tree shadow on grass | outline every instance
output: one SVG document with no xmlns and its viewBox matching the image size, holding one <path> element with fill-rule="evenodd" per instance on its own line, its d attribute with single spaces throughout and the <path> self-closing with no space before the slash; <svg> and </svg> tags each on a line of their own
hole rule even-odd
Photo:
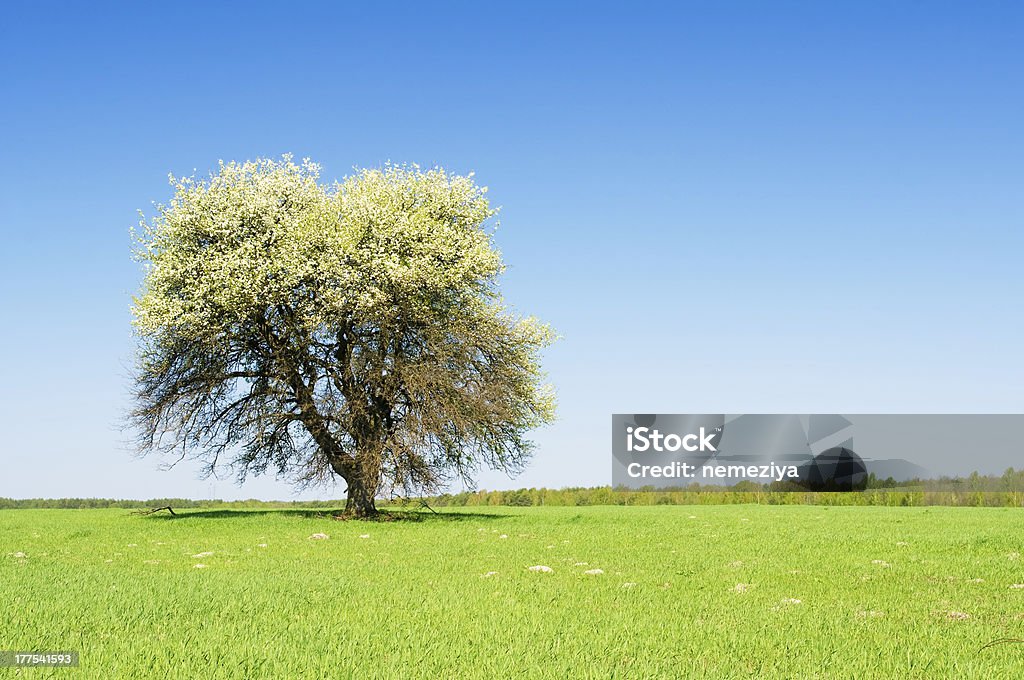
<svg viewBox="0 0 1024 680">
<path fill-rule="evenodd" d="M 245 517 L 265 517 L 273 515 L 279 515 L 309 519 L 326 519 L 338 521 L 367 522 L 422 522 L 426 523 L 489 520 L 508 518 L 513 514 L 502 514 L 455 511 L 445 509 L 433 511 L 423 510 L 382 509 L 377 517 L 361 520 L 342 516 L 343 508 L 331 509 L 272 509 L 187 509 L 177 510 L 174 515 L 167 513 L 157 513 L 143 516 L 145 520 L 176 521 L 192 518 L 203 519 L 227 519 Z"/>
</svg>

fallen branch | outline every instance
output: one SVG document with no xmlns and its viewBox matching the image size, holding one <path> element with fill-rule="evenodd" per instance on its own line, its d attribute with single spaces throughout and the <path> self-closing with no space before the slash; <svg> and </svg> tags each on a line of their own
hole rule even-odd
<svg viewBox="0 0 1024 680">
<path fill-rule="evenodd" d="M 147 516 L 165 510 L 169 512 L 173 516 L 177 516 L 171 507 L 172 506 L 166 506 L 162 507 L 146 510 L 139 510 L 131 514 L 142 516 Z"/>
<path fill-rule="evenodd" d="M 982 651 L 987 648 L 998 645 L 1010 643 L 1024 643 L 1024 639 L 1012 638 L 1003 638 L 992 641 L 981 647 L 978 651 Z"/>
<path fill-rule="evenodd" d="M 408 505 L 414 500 L 411 498 L 402 496 L 399 494 L 392 493 L 391 498 L 392 501 L 398 499 L 404 507 Z M 425 508 L 436 514 L 440 514 L 427 503 L 426 499 L 421 497 L 421 498 L 416 499 L 421 508 Z"/>
</svg>

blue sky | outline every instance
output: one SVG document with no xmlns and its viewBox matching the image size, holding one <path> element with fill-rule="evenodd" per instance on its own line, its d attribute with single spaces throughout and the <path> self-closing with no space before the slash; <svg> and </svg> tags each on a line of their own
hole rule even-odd
<svg viewBox="0 0 1024 680">
<path fill-rule="evenodd" d="M 157 459 L 133 459 L 121 431 L 133 348 L 128 307 L 141 275 L 128 253 L 136 212 L 168 197 L 167 172 L 206 174 L 217 162 L 291 153 L 320 161 L 328 180 L 391 160 L 474 172 L 503 210 L 497 239 L 510 268 L 502 286 L 511 305 L 552 323 L 563 337 L 545 358 L 560 401 L 560 421 L 536 434 L 539 450 L 529 470 L 517 480 L 484 473 L 480 487 L 593 485 L 610 483 L 609 414 L 616 412 L 1024 412 L 1024 359 L 1021 352 L 1024 232 L 1024 8 L 1017 3 L 710 3 L 609 6 L 518 2 L 360 6 L 177 3 L 67 6 L 45 3 L 6 7 L 1 25 L 0 282 L 6 321 L 0 339 L 1 496 L 294 498 L 289 487 L 265 478 L 237 487 L 229 480 L 197 480 L 195 465 L 159 472 Z M 300 497 L 338 497 L 343 487 Z"/>
</svg>

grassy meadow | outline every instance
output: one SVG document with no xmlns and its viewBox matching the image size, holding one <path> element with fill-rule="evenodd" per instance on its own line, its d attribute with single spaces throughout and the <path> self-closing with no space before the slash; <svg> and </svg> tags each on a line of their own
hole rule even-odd
<svg viewBox="0 0 1024 680">
<path fill-rule="evenodd" d="M 343 522 L 315 510 L 195 510 L 141 517 L 124 510 L 0 510 L 0 650 L 79 650 L 82 664 L 76 669 L 0 669 L 0 677 L 161 678 L 649 678 L 752 677 L 819 678 L 1024 678 L 1024 644 L 1007 643 L 980 650 L 990 640 L 1024 637 L 1024 513 L 1012 508 L 907 508 L 739 505 L 702 506 L 513 508 L 458 508 L 399 521 Z"/>
</svg>

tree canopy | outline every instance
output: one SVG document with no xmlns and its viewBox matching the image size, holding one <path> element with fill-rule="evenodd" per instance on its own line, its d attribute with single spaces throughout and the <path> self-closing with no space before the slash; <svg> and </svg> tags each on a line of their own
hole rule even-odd
<svg viewBox="0 0 1024 680">
<path fill-rule="evenodd" d="M 533 447 L 528 432 L 554 418 L 554 398 L 540 368 L 540 351 L 554 339 L 551 329 L 533 318 L 520 318 L 504 305 L 496 284 L 504 267 L 490 228 L 496 212 L 472 177 L 393 164 L 361 171 L 328 187 L 320 182 L 318 165 L 284 159 L 222 164 L 207 180 L 170 177 L 175 196 L 139 225 L 136 253 L 146 277 L 132 307 L 139 348 L 134 380 L 135 406 L 131 414 L 142 452 L 161 451 L 202 460 L 206 474 L 227 466 L 241 479 L 270 470 L 301 485 L 324 483 L 338 475 L 347 483 L 348 511 L 360 517 L 375 514 L 374 498 L 387 487 L 406 493 L 434 493 L 454 477 L 469 480 L 483 466 L 515 473 L 523 467 Z"/>
</svg>

